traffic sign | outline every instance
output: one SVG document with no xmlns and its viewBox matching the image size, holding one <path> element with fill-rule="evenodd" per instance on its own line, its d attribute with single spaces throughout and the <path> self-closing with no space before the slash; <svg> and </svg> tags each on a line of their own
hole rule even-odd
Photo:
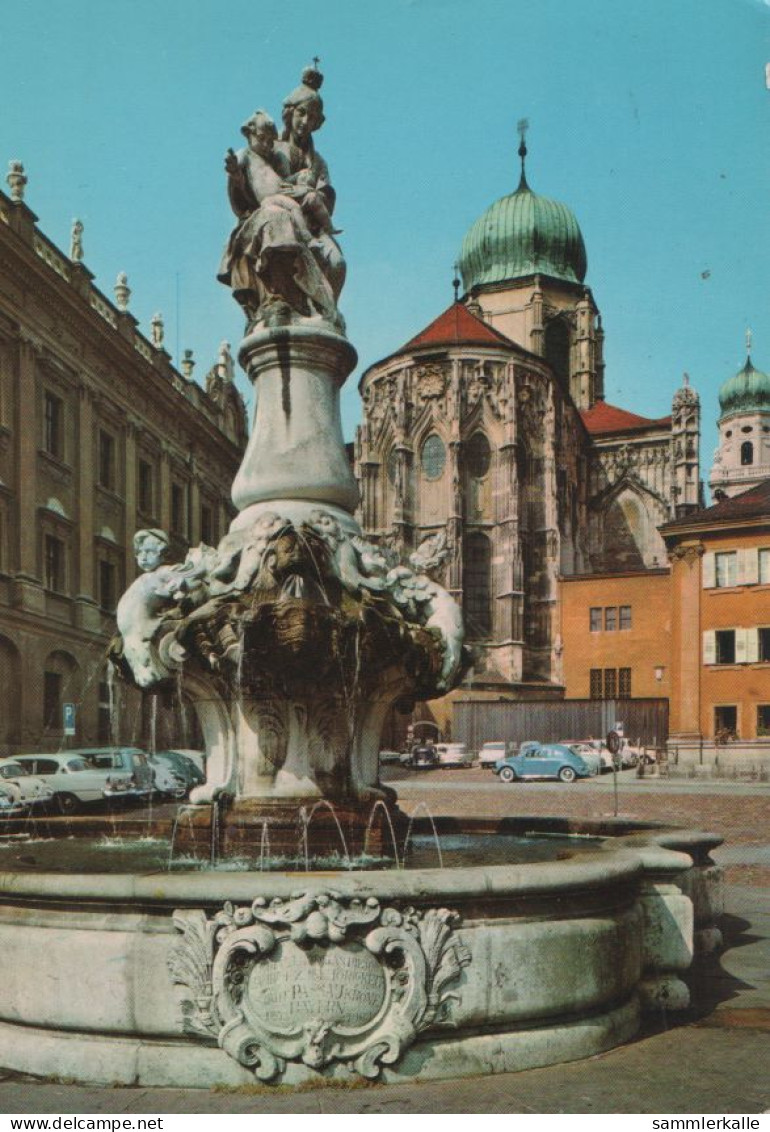
<svg viewBox="0 0 770 1132">
<path fill-rule="evenodd" d="M 64 736 L 74 736 L 76 733 L 76 705 L 72 703 L 66 703 L 62 705 L 63 715 Z"/>
</svg>

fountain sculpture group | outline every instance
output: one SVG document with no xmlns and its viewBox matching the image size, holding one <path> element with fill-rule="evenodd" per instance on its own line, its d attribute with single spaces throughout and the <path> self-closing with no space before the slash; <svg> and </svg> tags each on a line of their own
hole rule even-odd
<svg viewBox="0 0 770 1132">
<path fill-rule="evenodd" d="M 605 838 L 595 851 L 554 863 L 446 869 L 307 873 L 302 880 L 279 872 L 0 876 L 0 944 L 10 953 L 26 952 L 24 968 L 11 974 L 0 1007 L 0 1063 L 25 1071 L 113 1082 L 196 1085 L 358 1074 L 387 1079 L 497 1071 L 587 1056 L 633 1035 L 642 1009 L 685 1006 L 689 995 L 682 976 L 692 962 L 694 943 L 715 915 L 709 835 L 609 824 L 591 830 Z M 358 496 L 342 439 L 338 393 L 357 360 L 337 305 L 346 270 L 333 219 L 335 192 L 312 136 L 323 122 L 322 76 L 314 65 L 284 102 L 282 137 L 268 114 L 258 109 L 241 128 L 248 145 L 225 158 L 228 192 L 237 220 L 218 272 L 247 316 L 238 358 L 255 388 L 252 436 L 232 489 L 238 514 L 219 546 L 195 546 L 179 564 L 164 562 L 168 541 L 162 530 L 139 531 L 135 544 L 142 573 L 120 600 L 112 660 L 124 677 L 150 692 L 182 681 L 201 722 L 207 750 L 207 781 L 191 795 L 190 830 L 208 829 L 224 852 L 254 850 L 269 827 L 272 849 L 296 848 L 299 812 L 318 805 L 332 811 L 353 847 L 362 848 L 373 812 L 399 824 L 395 795 L 378 781 L 378 753 L 385 714 L 451 690 L 465 667 L 461 610 L 435 578 L 446 549 L 438 535 L 425 540 L 404 562 L 364 537 L 354 517 Z"/>
</svg>

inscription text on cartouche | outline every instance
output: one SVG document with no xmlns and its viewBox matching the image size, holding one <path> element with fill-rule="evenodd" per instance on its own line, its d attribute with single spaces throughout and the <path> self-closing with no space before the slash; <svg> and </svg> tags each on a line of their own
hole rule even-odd
<svg viewBox="0 0 770 1132">
<path fill-rule="evenodd" d="M 278 945 L 275 951 L 252 969 L 243 1006 L 245 1014 L 273 1032 L 293 1032 L 313 1019 L 321 1019 L 329 1025 L 353 1030 L 366 1025 L 376 1018 L 384 1005 L 388 988 L 386 972 L 376 958 L 363 945 L 356 943 L 330 947 L 318 946 L 306 950 L 288 940 Z"/>
</svg>

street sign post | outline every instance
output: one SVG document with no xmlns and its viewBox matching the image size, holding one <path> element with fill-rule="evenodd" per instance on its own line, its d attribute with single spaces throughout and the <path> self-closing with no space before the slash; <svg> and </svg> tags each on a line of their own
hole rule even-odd
<svg viewBox="0 0 770 1132">
<path fill-rule="evenodd" d="M 63 730 L 65 736 L 74 736 L 76 733 L 76 705 L 72 703 L 66 703 L 62 705 L 63 717 Z"/>
</svg>

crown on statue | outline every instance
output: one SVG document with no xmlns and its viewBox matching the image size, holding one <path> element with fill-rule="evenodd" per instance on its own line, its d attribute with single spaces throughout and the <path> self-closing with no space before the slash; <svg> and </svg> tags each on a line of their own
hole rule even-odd
<svg viewBox="0 0 770 1132">
<path fill-rule="evenodd" d="M 320 89 L 324 81 L 324 77 L 315 62 L 303 70 L 301 80 L 304 85 L 315 91 Z"/>
</svg>

